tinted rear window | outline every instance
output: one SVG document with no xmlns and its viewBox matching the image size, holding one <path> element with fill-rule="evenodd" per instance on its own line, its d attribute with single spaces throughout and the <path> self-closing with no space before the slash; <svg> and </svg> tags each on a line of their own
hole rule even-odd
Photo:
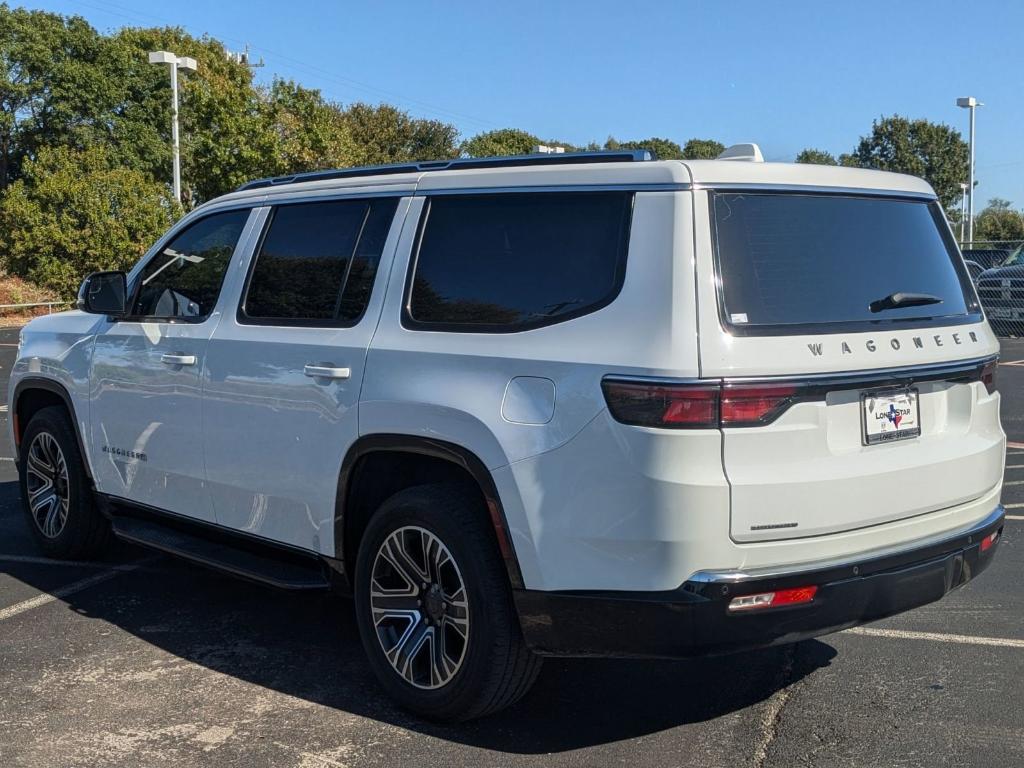
<svg viewBox="0 0 1024 768">
<path fill-rule="evenodd" d="M 407 323 L 413 326 L 450 326 L 452 330 L 513 331 L 559 322 L 599 309 L 616 297 L 623 280 L 633 193 L 549 193 L 438 196 L 431 200 L 422 232 L 409 299 Z"/>
<path fill-rule="evenodd" d="M 862 323 L 912 325 L 963 321 L 978 310 L 970 286 L 937 204 L 903 199 L 783 193 L 713 193 L 717 255 L 721 278 L 723 319 L 739 333 L 825 331 Z M 939 299 L 941 303 L 870 310 L 871 304 L 897 292 L 923 294 Z"/>
</svg>

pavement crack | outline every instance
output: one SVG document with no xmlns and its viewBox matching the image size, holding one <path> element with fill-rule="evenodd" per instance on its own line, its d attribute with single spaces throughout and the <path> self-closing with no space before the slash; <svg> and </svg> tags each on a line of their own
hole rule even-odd
<svg viewBox="0 0 1024 768">
<path fill-rule="evenodd" d="M 787 646 L 783 663 L 776 678 L 777 691 L 768 699 L 768 704 L 761 718 L 761 736 L 756 747 L 753 758 L 753 768 L 764 768 L 767 762 L 769 749 L 777 735 L 782 712 L 792 694 L 793 674 L 797 644 Z"/>
</svg>

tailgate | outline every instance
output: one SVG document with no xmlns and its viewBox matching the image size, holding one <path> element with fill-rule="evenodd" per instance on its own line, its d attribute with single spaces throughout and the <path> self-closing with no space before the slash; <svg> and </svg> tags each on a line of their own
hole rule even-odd
<svg viewBox="0 0 1024 768">
<path fill-rule="evenodd" d="M 1004 444 L 993 381 L 998 343 L 981 315 L 969 278 L 937 204 L 928 200 L 869 193 L 744 192 L 709 191 L 694 204 L 712 223 L 708 235 L 698 232 L 697 253 L 701 378 L 723 380 L 723 464 L 731 489 L 731 536 L 738 542 L 768 541 L 837 533 L 925 514 L 974 500 L 1000 484 Z M 740 420 L 755 426 L 729 427 L 726 411 L 730 381 L 739 389 L 754 387 L 755 400 L 748 393 Z M 758 414 L 757 385 L 793 389 L 781 406 Z"/>
</svg>

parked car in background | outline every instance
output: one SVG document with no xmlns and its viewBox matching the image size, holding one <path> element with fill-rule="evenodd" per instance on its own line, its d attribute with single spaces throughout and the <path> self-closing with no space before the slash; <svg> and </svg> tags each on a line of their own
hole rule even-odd
<svg viewBox="0 0 1024 768">
<path fill-rule="evenodd" d="M 967 259 L 965 263 L 972 282 L 976 285 L 980 277 L 987 269 L 975 261 Z"/>
<path fill-rule="evenodd" d="M 966 249 L 962 250 L 962 254 L 965 260 L 971 261 L 975 262 L 985 269 L 993 268 L 1003 263 L 1012 253 L 1014 249 L 1006 248 L 1000 249 Z"/>
<path fill-rule="evenodd" d="M 1024 336 L 1024 244 L 1012 251 L 1001 264 L 982 273 L 976 281 L 977 291 L 984 311 L 993 329 L 1000 335 Z"/>
</svg>

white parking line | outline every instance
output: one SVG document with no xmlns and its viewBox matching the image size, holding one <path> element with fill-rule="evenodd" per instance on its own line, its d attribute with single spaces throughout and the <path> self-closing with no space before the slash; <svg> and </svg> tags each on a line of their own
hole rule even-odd
<svg viewBox="0 0 1024 768">
<path fill-rule="evenodd" d="M 1003 487 L 1012 486 L 1024 485 L 1024 481 L 1011 481 L 1007 482 L 1003 482 Z"/>
<path fill-rule="evenodd" d="M 0 610 L 0 622 L 25 612 L 61 599 L 113 578 L 127 571 L 134 570 L 143 564 L 139 563 L 125 568 L 116 570 L 110 569 L 54 590 L 53 592 L 42 594 Z"/>
<path fill-rule="evenodd" d="M 883 629 L 867 627 L 855 627 L 844 631 L 850 634 L 897 639 L 923 640 L 947 643 L 1016 648 L 1024 649 L 1024 640 L 1018 639 L 986 637 L 900 630 Z"/>
<path fill-rule="evenodd" d="M 59 566 L 83 568 L 96 568 L 107 570 L 124 572 L 138 569 L 142 563 L 113 564 L 98 562 L 65 560 L 61 560 L 43 557 L 0 553 L 0 563 L 6 562 L 30 564 L 53 566 Z"/>
<path fill-rule="evenodd" d="M 1005 518 L 1007 520 L 1013 520 L 1017 521 L 1024 520 L 1024 516 L 1018 515 L 1006 515 Z"/>
</svg>

